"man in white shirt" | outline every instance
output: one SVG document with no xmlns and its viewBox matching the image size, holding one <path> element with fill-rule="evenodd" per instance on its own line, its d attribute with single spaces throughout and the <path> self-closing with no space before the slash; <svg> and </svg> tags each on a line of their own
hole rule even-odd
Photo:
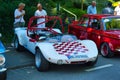
<svg viewBox="0 0 120 80">
<path fill-rule="evenodd" d="M 18 9 L 15 10 L 14 15 L 15 20 L 14 25 L 15 29 L 17 27 L 24 27 L 25 23 L 24 17 L 25 13 L 24 9 L 25 5 L 24 3 L 20 3 L 18 6 Z"/>
<path fill-rule="evenodd" d="M 14 11 L 14 18 L 15 20 L 14 20 L 14 31 L 15 31 L 15 28 L 18 28 L 18 27 L 24 27 L 25 25 L 24 15 L 25 15 L 24 7 L 25 7 L 25 4 L 24 3 L 19 3 L 18 8 L 17 9 L 15 9 L 15 11 Z M 11 46 L 14 46 L 15 34 L 13 38 L 12 43 L 11 43 Z M 15 33 L 15 32 L 14 33 Z"/>
<path fill-rule="evenodd" d="M 37 5 L 38 10 L 36 10 L 35 15 L 36 16 L 40 17 L 41 16 L 45 16 L 43 17 L 47 16 L 47 12 L 43 9 L 42 10 L 42 6 L 39 2 Z M 45 20 L 45 18 L 40 18 L 36 21 L 38 22 L 36 23 L 40 25 L 38 25 L 38 28 L 45 28 L 45 23 L 43 23 L 42 22 L 46 21 Z M 38 23 L 42 23 L 43 24 L 41 24 Z"/>
<path fill-rule="evenodd" d="M 120 2 L 118 3 L 119 5 L 115 8 L 114 12 L 114 15 L 119 15 L 120 17 Z"/>
</svg>

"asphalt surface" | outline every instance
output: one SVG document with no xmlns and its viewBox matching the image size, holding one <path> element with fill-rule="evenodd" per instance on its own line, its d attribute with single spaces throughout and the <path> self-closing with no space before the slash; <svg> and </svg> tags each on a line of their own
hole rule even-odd
<svg viewBox="0 0 120 80">
<path fill-rule="evenodd" d="M 7 75 L 7 80 L 120 80 L 120 55 L 116 55 L 115 57 L 111 58 L 103 58 L 100 54 L 99 56 L 97 64 L 93 67 L 89 67 L 84 65 L 52 65 L 49 71 L 45 72 L 41 72 L 37 71 L 34 65 L 34 55 L 33 55 L 29 52 L 28 51 L 20 52 L 15 51 L 12 47 L 8 47 L 6 53 L 6 57 L 7 61 L 6 66 L 8 68 Z"/>
</svg>

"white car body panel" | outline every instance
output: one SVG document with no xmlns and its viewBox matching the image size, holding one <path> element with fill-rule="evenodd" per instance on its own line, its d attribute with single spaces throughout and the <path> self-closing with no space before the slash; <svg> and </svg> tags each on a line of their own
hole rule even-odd
<svg viewBox="0 0 120 80">
<path fill-rule="evenodd" d="M 71 62 L 84 61 L 88 62 L 91 61 L 95 61 L 98 55 L 98 51 L 96 45 L 93 41 L 89 40 L 76 40 L 76 42 L 81 43 L 86 47 L 86 49 L 90 50 L 85 52 L 85 53 L 80 52 L 76 52 L 78 53 L 76 54 L 73 53 L 68 56 L 67 56 L 64 54 L 60 54 L 56 51 L 54 46 L 53 45 L 57 43 L 43 42 L 38 42 L 40 41 L 36 42 L 38 41 L 34 42 L 30 42 L 29 39 L 30 39 L 27 35 L 27 30 L 24 28 L 16 28 L 15 30 L 15 34 L 17 35 L 19 42 L 19 44 L 26 48 L 27 49 L 34 54 L 35 54 L 36 47 L 38 47 L 41 51 L 43 54 L 43 55 L 48 62 L 49 60 L 49 62 L 57 64 L 58 60 L 62 60 L 63 62 L 63 64 L 71 64 Z M 60 33 L 62 32 L 58 29 L 53 29 L 56 31 Z M 88 57 L 83 57 L 86 56 Z"/>
</svg>

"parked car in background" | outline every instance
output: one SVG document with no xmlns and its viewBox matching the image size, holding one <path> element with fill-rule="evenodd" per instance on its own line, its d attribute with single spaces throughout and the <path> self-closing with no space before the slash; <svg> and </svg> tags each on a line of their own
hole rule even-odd
<svg viewBox="0 0 120 80">
<path fill-rule="evenodd" d="M 6 76 L 7 78 L 6 74 L 7 76 L 6 71 L 7 69 L 5 67 L 5 62 L 6 60 L 4 55 L 5 53 L 5 48 L 1 41 L 0 42 L 0 80 L 6 80 Z M 2 36 L 0 33 L 0 38 Z"/>
<path fill-rule="evenodd" d="M 96 64 L 98 56 L 98 52 L 96 44 L 93 41 L 89 40 L 79 40 L 73 35 L 65 34 L 61 33 L 64 31 L 63 28 L 62 22 L 60 18 L 56 16 L 51 16 L 49 17 L 34 17 L 30 18 L 30 20 L 27 28 L 16 28 L 15 31 L 16 37 L 14 43 L 15 48 L 17 51 L 21 51 L 24 47 L 25 48 L 35 55 L 35 65 L 39 72 L 40 71 L 45 71 L 49 69 L 50 63 L 61 65 L 64 64 L 86 64 L 90 66 L 92 66 Z M 42 18 L 46 18 L 48 19 L 44 22 L 38 23 L 34 23 L 35 20 L 36 22 L 36 19 L 40 19 Z M 42 24 L 45 23 L 46 23 L 47 28 L 37 28 L 37 26 Z M 61 30 L 57 28 L 62 28 L 62 30 Z"/>
<path fill-rule="evenodd" d="M 119 53 L 120 53 L 120 16 L 104 15 L 100 14 L 99 16 L 99 14 L 95 15 L 91 15 L 85 14 L 87 15 L 83 15 L 80 20 L 81 21 L 75 21 L 69 25 L 69 31 L 67 31 L 71 34 L 72 34 L 76 35 L 79 39 L 86 39 L 93 40 L 96 44 L 102 55 L 102 56 L 107 57 L 112 57 L 114 54 Z"/>
</svg>

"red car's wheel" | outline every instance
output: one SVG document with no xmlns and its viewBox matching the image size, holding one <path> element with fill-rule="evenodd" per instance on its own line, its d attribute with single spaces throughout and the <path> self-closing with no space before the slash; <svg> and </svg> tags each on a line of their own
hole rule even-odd
<svg viewBox="0 0 120 80">
<path fill-rule="evenodd" d="M 107 43 L 103 43 L 101 46 L 101 47 L 100 51 L 102 56 L 105 57 L 113 57 L 114 55 L 114 54 L 111 50 L 108 44 Z"/>
</svg>

